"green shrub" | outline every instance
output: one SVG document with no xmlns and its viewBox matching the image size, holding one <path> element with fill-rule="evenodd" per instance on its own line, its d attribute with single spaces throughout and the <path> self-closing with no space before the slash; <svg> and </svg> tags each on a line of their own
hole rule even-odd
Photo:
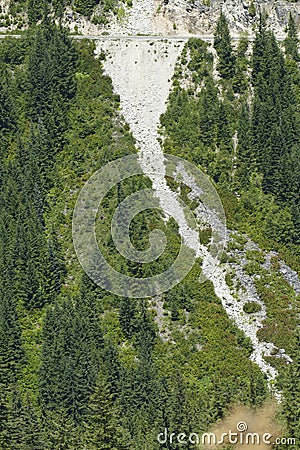
<svg viewBox="0 0 300 450">
<path fill-rule="evenodd" d="M 225 276 L 225 279 L 226 283 L 229 287 L 233 287 L 234 282 L 233 281 L 231 274 L 227 273 Z"/>
<path fill-rule="evenodd" d="M 244 266 L 244 270 L 247 274 L 251 276 L 252 275 L 259 274 L 261 271 L 261 267 L 259 263 L 255 261 L 250 261 L 249 263 Z"/>
<path fill-rule="evenodd" d="M 243 307 L 244 312 L 248 313 L 246 314 L 251 314 L 256 313 L 260 311 L 261 311 L 261 305 L 256 302 L 247 302 Z"/>
<path fill-rule="evenodd" d="M 108 19 L 103 15 L 94 15 L 92 18 L 91 22 L 95 25 L 104 25 L 108 23 Z"/>
<path fill-rule="evenodd" d="M 123 7 L 119 7 L 121 8 L 118 8 L 117 12 L 117 16 L 118 20 L 123 20 L 125 17 L 125 11 Z"/>
<path fill-rule="evenodd" d="M 258 263 L 263 264 L 265 260 L 264 254 L 260 251 L 256 250 L 247 250 L 246 253 L 246 258 L 249 260 L 254 261 Z"/>
<path fill-rule="evenodd" d="M 251 18 L 255 17 L 256 13 L 256 9 L 254 4 L 252 0 L 251 3 L 249 7 L 249 13 L 250 17 L 253 17 Z"/>
</svg>

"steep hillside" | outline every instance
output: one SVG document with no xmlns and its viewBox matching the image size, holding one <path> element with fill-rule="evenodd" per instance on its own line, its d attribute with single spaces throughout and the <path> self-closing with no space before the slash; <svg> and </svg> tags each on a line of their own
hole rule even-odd
<svg viewBox="0 0 300 450">
<path fill-rule="evenodd" d="M 132 5 L 112 2 L 68 5 L 65 12 L 60 3 L 53 4 L 57 17 L 64 17 L 74 31 L 121 34 L 118 38 L 96 41 L 72 40 L 67 30 L 55 22 L 45 5 L 13 3 L 20 16 L 30 6 L 30 32 L 19 39 L 7 38 L 0 42 L 0 124 L 2 144 L 0 166 L 0 448 L 4 450 L 142 450 L 181 449 L 182 432 L 189 440 L 185 448 L 204 448 L 196 442 L 211 429 L 231 426 L 243 439 L 245 430 L 274 434 L 269 448 L 298 450 L 300 440 L 299 416 L 300 224 L 299 154 L 300 142 L 300 80 L 297 25 L 290 15 L 286 41 L 278 43 L 270 28 L 282 32 L 285 18 L 280 25 L 275 4 L 267 17 L 261 13 L 253 40 L 241 35 L 233 45 L 228 26 L 234 33 L 256 21 L 257 4 L 243 6 L 224 3 L 224 14 L 220 14 L 220 4 L 162 3 L 140 0 Z M 193 37 L 128 39 L 128 33 L 213 33 L 207 25 L 215 22 L 212 43 Z M 183 278 L 181 264 L 175 265 L 182 251 L 187 260 L 192 258 L 192 267 Z M 160 274 L 177 282 L 163 290 L 156 277 Z M 115 272 L 104 273 L 102 261 L 94 249 L 95 245 Z M 281 3 L 283 11 L 296 10 L 297 4 Z M 126 283 L 125 279 L 138 280 L 139 286 Z M 151 279 L 155 294 L 147 295 Z M 227 441 L 224 448 L 240 448 Z M 280 437 L 292 439 L 288 444 Z"/>
</svg>

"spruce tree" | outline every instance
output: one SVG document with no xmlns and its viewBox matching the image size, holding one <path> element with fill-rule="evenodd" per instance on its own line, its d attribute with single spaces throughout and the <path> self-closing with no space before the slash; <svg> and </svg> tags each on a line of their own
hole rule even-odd
<svg viewBox="0 0 300 450">
<path fill-rule="evenodd" d="M 246 52 L 248 47 L 248 40 L 246 36 L 242 36 L 239 41 L 239 42 L 236 54 L 236 61 L 234 70 L 233 81 L 233 86 L 234 92 L 239 93 L 239 94 L 244 93 L 247 89 L 249 82 L 248 83 L 247 70 L 249 63 L 246 56 Z"/>
<path fill-rule="evenodd" d="M 121 299 L 120 306 L 119 318 L 121 327 L 124 334 L 127 338 L 131 338 L 133 334 L 133 324 L 135 312 L 135 308 L 132 305 L 132 301 L 127 297 Z"/>
<path fill-rule="evenodd" d="M 209 76 L 206 80 L 204 89 L 201 90 L 199 101 L 200 123 L 200 138 L 205 146 L 209 146 L 214 152 L 217 139 L 217 134 L 219 114 L 220 105 L 218 97 L 219 92 L 215 84 L 213 79 Z"/>
<path fill-rule="evenodd" d="M 221 12 L 220 16 L 217 22 L 216 29 L 214 35 L 214 47 L 217 52 L 219 60 L 218 67 L 219 72 L 222 78 L 227 79 L 232 78 L 234 71 L 234 64 L 235 60 L 231 43 L 231 39 L 228 24 L 224 14 Z"/>
<path fill-rule="evenodd" d="M 30 400 L 27 396 L 23 396 L 23 399 L 17 389 L 15 390 L 11 404 L 12 404 L 7 426 L 7 430 L 9 434 L 9 443 L 11 447 L 16 450 L 40 450 L 40 448 L 45 447 L 45 442 L 43 441 L 40 421 Z"/>
<path fill-rule="evenodd" d="M 36 35 L 33 41 L 29 56 L 28 78 L 29 94 L 28 108 L 30 116 L 35 123 L 40 123 L 47 130 L 48 138 L 51 143 L 51 151 L 55 153 L 62 145 L 64 141 L 64 132 L 66 131 L 68 120 L 68 113 L 70 102 L 76 93 L 75 74 L 77 61 L 76 52 L 72 42 L 67 33 L 63 28 L 54 24 L 46 14 L 42 23 L 37 29 Z"/>
<path fill-rule="evenodd" d="M 286 372 L 283 389 L 284 400 L 283 401 L 283 412 L 286 422 L 288 437 L 296 439 L 296 446 L 288 446 L 293 450 L 297 448 L 297 445 L 300 441 L 300 333 L 298 329 L 297 333 L 295 349 L 293 355 L 293 362 L 288 365 Z"/>
<path fill-rule="evenodd" d="M 13 130 L 15 126 L 15 122 L 14 111 L 13 103 L 9 85 L 10 84 L 9 79 L 6 68 L 3 64 L 0 64 L 0 131 L 2 138 L 9 132 Z"/>
<path fill-rule="evenodd" d="M 249 185 L 250 181 L 251 173 L 254 169 L 254 165 L 253 156 L 251 145 L 251 123 L 250 112 L 249 107 L 246 102 L 243 102 L 240 107 L 237 130 L 238 145 L 237 146 L 237 166 L 236 181 L 239 187 L 245 190 Z"/>
<path fill-rule="evenodd" d="M 253 69 L 252 76 L 254 87 L 254 92 L 252 142 L 256 162 L 259 170 L 264 174 L 263 185 L 265 192 L 280 196 L 280 182 L 281 162 L 287 155 L 289 151 L 289 145 L 288 140 L 292 137 L 293 119 L 291 104 L 292 101 L 290 84 L 285 72 L 283 55 L 280 50 L 273 34 L 263 27 L 255 39 L 253 53 Z M 289 119 L 285 113 L 287 106 L 289 109 Z M 286 117 L 286 126 L 284 130 L 283 123 Z"/>
<path fill-rule="evenodd" d="M 97 380 L 94 392 L 91 396 L 84 425 L 85 432 L 84 435 L 84 442 L 86 450 L 122 450 L 129 449 L 129 438 L 128 433 L 122 426 L 120 420 L 122 416 L 120 407 L 117 402 L 113 400 L 113 396 L 110 391 L 108 382 L 100 372 Z"/>
<path fill-rule="evenodd" d="M 60 409 L 49 410 L 44 414 L 43 427 L 43 435 L 42 437 L 46 450 L 79 450 L 81 443 L 81 432 L 83 431 L 76 426 L 73 419 L 63 407 L 58 408 Z"/>
<path fill-rule="evenodd" d="M 12 401 L 12 393 L 15 391 L 18 380 L 21 374 L 21 369 L 24 362 L 24 352 L 21 341 L 21 333 L 18 319 L 16 309 L 15 299 L 11 295 L 9 286 L 2 282 L 1 285 L 0 310 L 0 445 L 4 447 L 9 444 L 10 439 L 10 435 L 8 431 L 8 423 L 13 410 Z"/>
<path fill-rule="evenodd" d="M 79 424 L 84 413 L 90 396 L 93 391 L 96 378 L 102 358 L 101 357 L 102 347 L 99 348 L 99 333 L 94 334 L 95 329 L 89 312 L 82 303 L 75 308 L 68 299 L 60 304 L 56 302 L 55 306 L 48 308 L 43 329 L 43 338 L 42 361 L 40 372 L 40 387 L 42 407 L 45 413 L 62 408 L 66 411 L 67 415 L 71 417 L 75 425 Z"/>
<path fill-rule="evenodd" d="M 298 46 L 299 44 L 297 28 L 294 17 L 293 17 L 291 13 L 289 15 L 287 32 L 287 36 L 285 40 L 284 41 L 285 51 L 287 56 L 295 61 L 299 61 L 299 53 Z"/>
</svg>

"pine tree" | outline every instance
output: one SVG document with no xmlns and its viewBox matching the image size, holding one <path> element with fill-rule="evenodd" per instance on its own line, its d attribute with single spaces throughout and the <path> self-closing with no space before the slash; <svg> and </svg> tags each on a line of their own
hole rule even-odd
<svg viewBox="0 0 300 450">
<path fill-rule="evenodd" d="M 61 251 L 58 245 L 57 239 L 54 234 L 47 239 L 47 241 L 43 254 L 43 264 L 44 270 L 42 276 L 42 293 L 45 303 L 53 303 L 58 295 L 60 291 L 64 275 L 65 275 L 65 268 L 64 263 L 61 256 Z"/>
<path fill-rule="evenodd" d="M 45 15 L 43 22 L 37 30 L 29 56 L 28 78 L 29 92 L 29 100 L 28 107 L 30 116 L 35 123 L 40 123 L 47 131 L 48 139 L 51 143 L 51 151 L 55 153 L 62 145 L 64 141 L 64 133 L 67 127 L 70 102 L 74 96 L 76 91 L 76 86 L 74 77 L 77 61 L 75 49 L 72 42 L 64 29 L 53 24 L 47 15 Z"/>
<path fill-rule="evenodd" d="M 267 29 L 263 19 L 261 19 L 260 30 L 255 39 L 253 53 L 253 66 L 252 77 L 254 88 L 254 97 L 252 127 L 252 145 L 257 168 L 263 175 L 262 186 L 265 193 L 271 194 L 286 207 L 286 203 L 292 207 L 296 206 L 294 218 L 296 228 L 298 221 L 298 213 L 299 195 L 298 182 L 295 178 L 295 164 L 299 157 L 299 136 L 300 126 L 296 93 L 288 67 L 285 63 L 283 54 L 279 47 L 273 34 Z M 294 232 L 290 238 L 294 240 Z"/>
<path fill-rule="evenodd" d="M 5 67 L 2 63 L 0 66 L 0 131 L 2 139 L 7 132 L 11 132 L 15 127 L 15 123 L 14 110 L 10 91 L 9 84 L 9 78 Z"/>
<path fill-rule="evenodd" d="M 300 349 L 300 332 L 297 330 L 295 350 L 293 356 L 293 362 L 288 365 L 284 382 L 283 391 L 284 398 L 283 405 L 283 413 L 286 421 L 288 437 L 296 439 L 296 446 L 288 446 L 294 450 L 297 448 L 297 443 L 300 442 Z"/>
<path fill-rule="evenodd" d="M 77 450 L 80 448 L 81 440 L 81 431 L 75 424 L 73 419 L 62 406 L 58 409 L 52 410 L 48 410 L 44 416 L 43 427 L 43 437 L 42 437 L 46 450 Z"/>
<path fill-rule="evenodd" d="M 214 34 L 214 47 L 216 50 L 219 58 L 218 69 L 220 74 L 222 78 L 227 79 L 232 78 L 234 71 L 234 64 L 235 60 L 231 43 L 231 39 L 229 29 L 225 15 L 221 12 L 220 16 L 217 22 L 216 30 Z"/>
<path fill-rule="evenodd" d="M 106 341 L 102 356 L 103 362 L 101 369 L 110 387 L 110 391 L 112 395 L 113 400 L 114 400 L 120 397 L 120 387 L 122 375 L 124 373 L 118 357 L 118 349 L 110 340 Z"/>
<path fill-rule="evenodd" d="M 240 111 L 238 120 L 237 135 L 238 140 L 237 151 L 237 172 L 236 177 L 238 185 L 243 189 L 245 189 L 249 186 L 251 173 L 254 169 L 254 164 L 252 151 L 251 144 L 251 121 L 249 108 L 246 102 L 241 103 Z"/>
<path fill-rule="evenodd" d="M 133 321 L 135 313 L 135 310 L 132 305 L 132 301 L 127 297 L 121 299 L 120 306 L 119 318 L 121 327 L 124 334 L 127 338 L 131 338 L 133 335 L 133 328 L 134 326 Z"/>
<path fill-rule="evenodd" d="M 22 399 L 20 393 L 16 390 L 15 390 L 7 426 L 7 430 L 9 434 L 9 443 L 10 447 L 16 450 L 41 450 L 39 449 L 45 446 L 42 438 L 42 434 L 39 420 L 29 398 L 26 397 Z"/>
<path fill-rule="evenodd" d="M 21 333 L 18 319 L 16 311 L 15 299 L 11 295 L 9 286 L 2 282 L 1 285 L 0 310 L 0 443 L 5 449 L 5 444 L 8 444 L 10 437 L 7 429 L 9 417 L 11 413 L 11 400 L 12 393 L 15 389 L 18 379 L 20 376 L 22 365 L 24 362 L 24 353 L 21 341 Z"/>
<path fill-rule="evenodd" d="M 90 311 L 86 309 L 85 304 L 79 304 L 76 308 L 67 300 L 60 304 L 56 303 L 54 307 L 48 308 L 43 329 L 43 342 L 42 361 L 40 373 L 40 382 L 41 400 L 45 413 L 63 408 L 77 426 L 80 422 L 82 417 L 85 412 L 88 400 L 93 391 L 96 378 L 101 360 L 102 344 L 99 340 L 99 333 L 94 334 L 95 328 L 91 318 Z"/>
<path fill-rule="evenodd" d="M 244 93 L 247 89 L 249 83 L 247 75 L 248 61 L 246 56 L 246 52 L 248 47 L 248 41 L 247 37 L 242 36 L 239 41 L 236 55 L 236 59 L 233 78 L 233 86 L 234 92 L 239 93 Z"/>
<path fill-rule="evenodd" d="M 208 77 L 205 83 L 205 88 L 201 92 L 199 100 L 200 120 L 200 138 L 205 146 L 210 146 L 214 151 L 217 139 L 217 133 L 219 114 L 219 110 L 220 106 L 218 96 L 218 90 L 212 78 L 213 77 Z"/>
<path fill-rule="evenodd" d="M 252 75 L 254 87 L 254 93 L 252 143 L 258 168 L 264 175 L 263 182 L 263 187 L 266 192 L 279 196 L 280 194 L 280 182 L 281 162 L 287 155 L 289 151 L 288 140 L 292 139 L 293 117 L 290 107 L 289 118 L 285 114 L 288 102 L 292 102 L 290 85 L 285 70 L 283 56 L 280 50 L 273 34 L 267 30 L 263 25 L 255 40 L 253 52 L 253 70 Z M 286 117 L 286 125 L 284 130 L 283 123 Z"/>
<path fill-rule="evenodd" d="M 99 373 L 94 392 L 90 399 L 85 422 L 85 431 L 84 438 L 85 448 L 88 450 L 122 450 L 129 449 L 128 434 L 122 426 L 120 419 L 122 417 L 121 410 L 116 401 L 113 400 L 113 396 L 110 391 L 108 381 Z"/>
<path fill-rule="evenodd" d="M 169 436 L 171 431 L 177 435 L 183 432 L 188 436 L 196 430 L 199 434 L 206 429 L 206 424 L 203 415 L 207 415 L 208 411 L 203 403 L 199 409 L 196 398 L 191 398 L 186 385 L 180 372 L 176 370 L 170 379 L 161 378 L 159 388 L 158 413 L 160 417 L 158 419 L 158 430 L 162 432 L 167 428 Z M 179 450 L 183 445 L 175 442 L 171 443 L 167 440 L 166 444 L 162 444 L 157 448 L 162 449 L 174 449 Z M 188 441 L 184 447 L 192 450 L 196 446 Z M 211 401 L 214 394 L 210 391 Z"/>
<path fill-rule="evenodd" d="M 297 28 L 294 17 L 293 17 L 291 13 L 289 15 L 288 23 L 287 36 L 284 42 L 286 55 L 295 61 L 299 61 L 299 53 L 298 48 L 299 42 L 298 37 Z"/>
</svg>

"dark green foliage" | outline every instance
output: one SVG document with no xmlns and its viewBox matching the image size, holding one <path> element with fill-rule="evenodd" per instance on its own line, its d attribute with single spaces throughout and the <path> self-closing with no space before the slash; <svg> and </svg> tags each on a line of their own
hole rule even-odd
<svg viewBox="0 0 300 450">
<path fill-rule="evenodd" d="M 114 400 L 109 388 L 107 380 L 100 375 L 97 380 L 94 391 L 90 399 L 84 424 L 84 430 L 83 441 L 87 450 L 124 450 L 130 448 L 129 438 L 129 434 L 121 424 L 121 409 L 117 402 Z"/>
<path fill-rule="evenodd" d="M 44 23 L 38 28 L 30 51 L 29 58 L 28 77 L 29 97 L 28 106 L 30 115 L 33 121 L 37 123 L 45 129 L 52 148 L 52 153 L 62 146 L 63 139 L 63 134 L 66 130 L 68 121 L 68 110 L 70 106 L 70 102 L 75 95 L 76 87 L 75 81 L 76 57 L 76 53 L 73 45 L 66 31 L 62 27 L 57 27 L 46 18 Z"/>
<path fill-rule="evenodd" d="M 168 109 L 161 119 L 165 151 L 191 160 L 212 176 L 223 199 L 229 221 L 242 232 L 251 234 L 252 238 L 259 241 L 262 248 L 269 250 L 274 248 L 289 249 L 295 260 L 295 270 L 299 269 L 299 250 L 296 245 L 299 241 L 299 194 L 299 150 L 299 69 L 289 54 L 285 57 L 272 33 L 268 29 L 262 16 L 255 42 L 251 61 L 247 60 L 246 53 L 248 44 L 246 38 L 242 38 L 235 53 L 236 60 L 234 66 L 232 61 L 229 34 L 225 33 L 227 46 L 221 38 L 221 23 L 225 27 L 224 17 L 219 22 L 217 48 L 220 63 L 225 61 L 222 74 L 222 64 L 219 68 L 221 79 L 218 84 L 209 75 L 198 81 L 199 64 L 190 76 L 194 83 L 189 90 L 182 88 L 183 75 L 186 71 L 188 53 L 184 54 L 181 64 L 176 67 L 174 89 L 170 95 Z M 179 330 L 186 330 L 186 309 L 197 325 L 197 344 L 201 343 L 206 358 L 213 358 L 215 371 L 210 380 L 214 383 L 210 397 L 214 402 L 213 411 L 220 416 L 225 409 L 223 388 L 232 398 L 236 395 L 231 389 L 216 361 L 219 347 L 223 337 L 218 335 L 213 321 L 218 317 L 218 328 L 222 320 L 218 313 L 218 305 L 212 294 L 206 291 L 200 299 L 198 286 L 191 294 L 192 301 L 187 302 L 187 293 L 192 284 L 190 279 L 186 290 L 184 283 L 165 294 L 165 306 L 170 311 L 174 335 L 180 336 Z M 299 321 L 295 316 L 295 311 L 288 306 L 293 296 L 282 282 L 275 292 L 275 282 L 262 278 L 257 285 L 261 298 L 266 304 L 269 317 L 258 335 L 260 339 L 275 343 L 280 348 L 291 349 L 293 345 L 292 332 L 288 329 L 287 324 L 293 329 Z M 251 367 L 247 367 L 247 382 L 238 374 L 233 375 L 234 383 L 241 383 L 241 390 L 250 401 L 259 403 L 264 398 L 265 390 L 264 382 Z M 207 361 L 190 353 L 186 344 L 187 362 L 190 371 L 193 356 L 197 362 L 197 373 L 209 372 Z M 249 357 L 252 351 L 251 343 L 235 329 L 235 334 L 238 344 Z M 254 260 L 244 268 L 250 274 L 257 273 L 262 261 Z M 249 303 L 244 308 L 250 315 L 261 307 L 256 304 Z M 226 368 L 230 366 L 230 353 L 227 337 L 226 342 Z M 287 385 L 292 395 L 294 389 L 288 380 Z M 299 413 L 294 411 L 294 421 L 299 419 Z M 204 111 L 199 107 L 204 100 L 206 106 Z M 211 341 L 216 351 L 212 357 Z M 209 303 L 209 308 L 203 302 L 204 297 Z M 229 330 L 223 323 L 222 330 Z M 247 71 L 251 63 L 253 71 Z M 222 41 L 224 46 L 221 53 L 220 49 Z M 206 329 L 215 330 L 207 334 Z M 207 92 L 215 93 L 206 97 Z M 284 363 L 278 370 L 283 371 Z M 188 64 L 193 68 L 193 61 Z M 237 354 L 233 349 L 232 356 Z M 208 420 L 204 413 L 204 420 Z"/>
<path fill-rule="evenodd" d="M 13 16 L 12 23 L 13 24 L 17 23 L 19 29 L 24 25 L 24 14 L 28 14 L 28 22 L 31 27 L 34 27 L 48 15 L 50 14 L 61 21 L 66 11 L 66 7 L 71 8 L 73 12 L 80 14 L 91 20 L 94 24 L 100 23 L 105 24 L 107 23 L 111 13 L 118 14 L 118 5 L 122 4 L 122 0 L 52 0 L 49 2 L 42 0 L 11 0 L 9 8 L 9 12 Z M 100 8 L 101 15 L 93 15 L 97 6 Z M 5 23 L 7 27 L 10 23 L 7 18 Z M 131 6 L 129 0 L 125 3 L 129 6 Z"/>
<path fill-rule="evenodd" d="M 48 244 L 44 231 L 44 223 L 43 219 L 44 207 L 44 195 L 43 182 L 38 165 L 38 159 L 34 159 L 34 155 L 28 152 L 28 148 L 23 148 L 17 153 L 14 165 L 10 164 L 3 174 L 4 184 L 2 189 L 1 206 L 6 226 L 14 231 L 10 245 L 12 245 L 11 264 L 10 280 L 13 284 L 13 292 L 17 299 L 28 309 L 36 307 L 41 307 L 55 297 L 59 290 L 63 272 L 63 265 L 58 259 L 58 248 L 54 248 L 54 237 L 48 237 Z"/>
<path fill-rule="evenodd" d="M 255 302 L 248 302 L 243 306 L 243 310 L 247 313 L 250 314 L 258 312 L 261 310 L 261 305 Z"/>
<path fill-rule="evenodd" d="M 74 5 L 77 12 L 81 14 L 90 18 L 96 5 L 99 4 L 99 0 L 75 0 L 75 1 Z"/>
<path fill-rule="evenodd" d="M 234 69 L 234 73 L 232 82 L 234 91 L 238 93 L 243 93 L 247 90 L 248 84 L 247 73 L 246 73 L 249 63 L 246 56 L 246 52 L 248 47 L 248 42 L 247 38 L 242 36 L 239 41 L 239 42 L 236 54 L 236 59 Z"/>
<path fill-rule="evenodd" d="M 235 60 L 231 43 L 229 28 L 225 17 L 222 11 L 219 17 L 214 35 L 214 46 L 217 52 L 219 58 L 218 69 L 220 74 L 222 78 L 227 79 L 232 78 L 234 71 L 234 62 Z"/>
<path fill-rule="evenodd" d="M 16 309 L 17 305 L 13 287 L 11 283 L 13 270 L 12 260 L 12 256 L 9 252 L 9 245 L 6 249 L 2 246 L 7 238 L 7 234 L 11 231 L 11 224 L 9 224 L 10 228 L 5 227 L 5 220 L 2 215 L 1 220 L 1 225 L 2 237 L 0 259 L 1 274 L 0 283 L 0 378 L 0 441 L 3 445 L 9 442 L 10 435 L 7 429 L 11 411 L 12 393 L 16 388 L 17 383 L 21 375 L 21 370 L 25 361 L 24 354 L 24 350 L 22 345 L 20 325 Z M 8 239 L 6 244 L 11 244 Z"/>
<path fill-rule="evenodd" d="M 300 356 L 299 352 L 300 346 L 300 335 L 299 330 L 296 333 L 296 343 L 292 357 L 293 357 L 293 362 L 289 364 L 286 370 L 283 385 L 283 392 L 284 396 L 283 407 L 283 412 L 286 423 L 286 430 L 288 438 L 295 438 L 295 445 L 287 447 L 297 450 L 296 449 L 300 440 L 300 398 L 299 394 L 300 390 Z M 280 448 L 286 448 L 285 446 L 279 447 Z"/>
<path fill-rule="evenodd" d="M 217 140 L 217 126 L 218 120 L 220 113 L 220 107 L 218 99 L 218 91 L 211 77 L 209 77 L 206 82 L 206 85 L 200 98 L 199 104 L 200 110 L 200 127 L 201 133 L 200 137 L 204 145 L 208 145 L 213 147 Z"/>
<path fill-rule="evenodd" d="M 3 41 L 0 47 L 0 59 L 2 63 L 8 64 L 14 67 L 19 65 L 23 63 L 28 50 L 30 44 L 29 39 L 23 39 L 17 40 L 12 37 L 6 37 Z"/>
<path fill-rule="evenodd" d="M 262 24 L 261 29 L 256 38 L 253 51 L 253 69 L 252 76 L 254 88 L 254 98 L 252 128 L 252 147 L 257 168 L 263 174 L 262 185 L 265 192 L 273 194 L 277 199 L 292 207 L 298 217 L 299 191 L 299 179 L 294 178 L 295 170 L 298 174 L 299 146 L 299 136 L 300 124 L 297 103 L 290 76 L 284 63 L 284 57 L 276 42 L 274 35 Z M 296 228 L 298 222 L 294 221 Z M 295 230 L 299 233 L 299 228 Z"/>
<path fill-rule="evenodd" d="M 9 435 L 9 447 L 18 450 L 23 450 L 27 449 L 38 450 L 45 445 L 43 440 L 41 424 L 40 420 L 37 416 L 32 404 L 28 398 L 22 399 L 19 393 L 16 391 L 12 401 L 11 412 L 9 418 L 7 430 Z"/>
<path fill-rule="evenodd" d="M 155 331 L 151 317 L 147 309 L 144 301 L 141 301 L 137 313 L 135 320 L 135 337 L 136 343 L 140 350 L 141 355 L 147 357 L 151 354 L 152 350 L 155 340 L 156 336 Z"/>
<path fill-rule="evenodd" d="M 88 399 L 92 392 L 100 362 L 100 353 L 103 342 L 101 334 L 95 327 L 93 323 L 93 316 L 87 307 L 79 300 L 77 310 L 67 301 L 48 309 L 43 330 L 43 347 L 40 377 L 41 394 L 44 411 L 48 413 L 62 406 L 67 413 L 77 424 L 85 410 Z"/>
<path fill-rule="evenodd" d="M 251 174 L 254 169 L 254 157 L 251 145 L 251 120 L 249 107 L 246 102 L 242 102 L 240 106 L 239 111 L 237 129 L 238 134 L 237 157 L 237 171 L 236 175 L 237 181 L 241 188 L 246 190 L 249 185 Z"/>
<path fill-rule="evenodd" d="M 133 305 L 133 301 L 130 298 L 126 297 L 123 299 L 121 299 L 120 306 L 120 324 L 122 328 L 122 330 L 124 334 L 127 338 L 131 338 L 133 334 L 134 326 L 134 321 L 135 309 Z"/>
<path fill-rule="evenodd" d="M 114 12 L 112 13 L 117 14 L 118 10 L 118 5 L 123 3 L 117 0 L 74 0 L 74 7 L 77 12 L 89 18 L 91 17 L 94 12 L 96 7 L 100 7 L 101 15 L 93 15 L 92 22 L 97 25 L 98 24 L 104 24 L 108 23 L 109 13 Z"/>
<path fill-rule="evenodd" d="M 192 73 L 193 81 L 199 83 L 208 76 L 209 76 L 213 61 L 213 57 L 207 50 L 208 44 L 201 40 L 195 38 L 191 38 L 188 42 L 186 48 L 189 52 L 190 56 L 190 60 L 187 67 Z M 182 57 L 186 56 L 184 51 L 183 51 Z"/>
<path fill-rule="evenodd" d="M 292 59 L 296 61 L 299 61 L 299 53 L 298 46 L 299 42 L 298 38 L 297 27 L 295 21 L 293 17 L 290 12 L 289 17 L 287 35 L 287 36 L 284 42 L 286 55 L 290 57 Z"/>
<path fill-rule="evenodd" d="M 61 19 L 63 16 L 64 11 L 65 13 L 65 9 L 66 7 L 71 5 L 73 1 L 69 0 L 52 0 L 52 5 L 55 13 L 58 18 Z"/>
<path fill-rule="evenodd" d="M 43 0 L 28 0 L 28 19 L 29 25 L 33 25 L 43 18 L 44 13 L 45 3 Z"/>
<path fill-rule="evenodd" d="M 9 88 L 8 74 L 7 74 L 5 66 L 1 64 L 0 67 L 0 80 L 1 78 L 0 85 L 0 125 L 1 139 L 3 139 L 7 133 L 12 131 L 15 127 L 14 107 L 13 107 L 11 95 Z M 1 148 L 1 153 L 3 151 Z"/>
<path fill-rule="evenodd" d="M 11 392 L 15 387 L 20 374 L 21 368 L 24 361 L 24 352 L 22 347 L 20 327 L 17 315 L 15 302 L 10 294 L 7 285 L 6 288 L 2 284 L 2 292 L 0 306 L 0 371 L 1 375 L 0 382 L 0 420 L 0 437 L 4 431 L 5 432 L 4 426 L 8 417 L 9 407 L 11 399 Z"/>
<path fill-rule="evenodd" d="M 63 407 L 58 408 L 60 409 L 49 411 L 42 421 L 43 427 L 43 439 L 44 445 L 47 450 L 77 450 L 81 442 L 81 437 L 80 432 L 76 426 L 72 417 L 65 411 Z"/>
</svg>

